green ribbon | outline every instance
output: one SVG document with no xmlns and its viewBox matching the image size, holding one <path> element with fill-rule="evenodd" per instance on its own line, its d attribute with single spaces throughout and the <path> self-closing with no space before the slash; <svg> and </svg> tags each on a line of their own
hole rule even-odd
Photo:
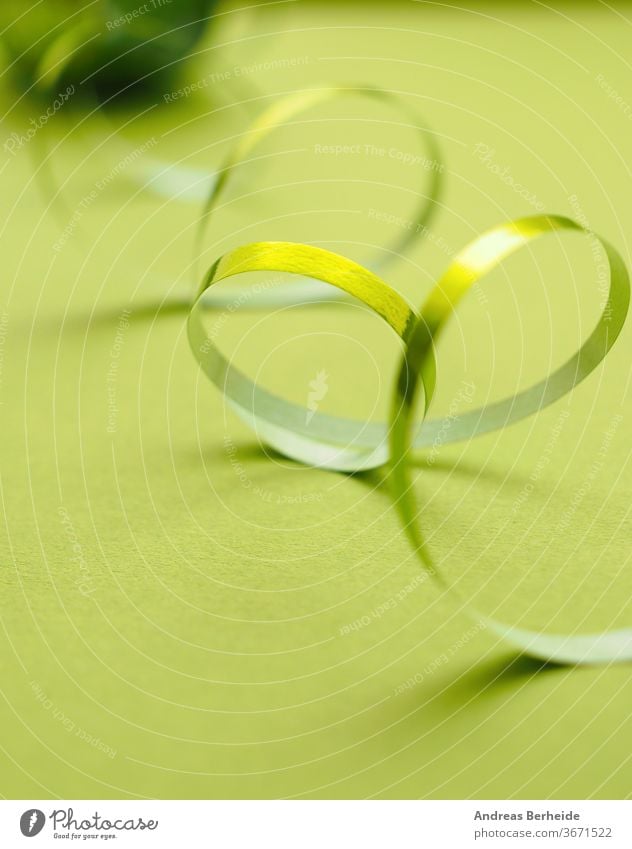
<svg viewBox="0 0 632 849">
<path fill-rule="evenodd" d="M 517 628 L 483 615 L 449 586 L 435 566 L 418 523 L 418 511 L 411 482 L 411 457 L 415 451 L 432 446 L 440 431 L 442 443 L 459 441 L 509 426 L 556 402 L 586 378 L 604 359 L 621 331 L 627 315 L 630 296 L 629 274 L 620 255 L 608 242 L 566 217 L 540 215 L 509 221 L 491 229 L 467 245 L 450 264 L 418 311 L 374 272 L 349 259 L 318 247 L 288 242 L 263 242 L 246 245 L 223 255 L 208 271 L 188 316 L 188 336 L 193 353 L 206 376 L 218 387 L 237 414 L 258 432 L 260 438 L 286 456 L 313 466 L 342 471 L 360 471 L 388 464 L 388 476 L 403 529 L 420 562 L 448 592 L 455 596 L 468 614 L 523 651 L 542 660 L 582 664 L 632 660 L 632 629 L 592 634 L 548 634 Z M 609 293 L 596 325 L 575 354 L 545 378 L 519 393 L 458 416 L 447 433 L 442 420 L 428 417 L 437 377 L 434 349 L 438 337 L 466 293 L 505 258 L 537 238 L 571 231 L 601 242 L 609 265 Z M 206 329 L 203 317 L 218 283 L 239 274 L 261 271 L 293 274 L 306 288 L 309 280 L 325 282 L 346 297 L 353 296 L 382 318 L 401 339 L 405 350 L 394 390 L 390 421 L 383 423 L 370 423 L 316 412 L 307 417 L 306 407 L 293 404 L 256 384 L 225 358 Z M 323 90 L 283 101 L 265 117 L 228 161 L 204 212 L 210 213 L 232 168 L 272 125 L 324 97 Z M 420 423 L 415 418 L 419 393 L 424 394 Z M 264 292 L 256 305 L 250 298 L 248 306 L 261 305 L 270 294 Z M 431 215 L 431 206 L 423 205 L 422 217 Z M 327 89 L 327 97 L 341 90 Z M 372 89 L 371 96 L 386 97 Z"/>
<path fill-rule="evenodd" d="M 595 634 L 547 634 L 511 626 L 482 614 L 449 586 L 435 565 L 418 523 L 418 511 L 411 481 L 411 457 L 414 452 L 432 446 L 439 437 L 443 444 L 464 440 L 511 425 L 556 402 L 586 378 L 604 359 L 624 326 L 630 299 L 629 277 L 623 260 L 610 244 L 566 217 L 541 215 L 505 222 L 478 237 L 457 254 L 418 311 L 375 273 L 342 256 L 314 246 L 284 242 L 263 242 L 243 246 L 221 257 L 207 273 L 187 318 L 188 336 L 193 353 L 205 374 L 220 389 L 239 416 L 257 431 L 261 438 L 286 456 L 307 464 L 338 471 L 360 471 L 386 465 L 397 512 L 404 531 L 423 567 L 473 616 L 514 646 L 539 659 L 571 663 L 603 663 L 632 660 L 632 628 Z M 463 413 L 445 430 L 443 420 L 428 417 L 438 376 L 434 353 L 436 341 L 464 295 L 505 258 L 534 239 L 569 230 L 600 241 L 609 263 L 610 283 L 608 296 L 595 327 L 580 347 L 563 365 L 529 388 L 497 402 Z M 260 387 L 225 359 L 204 327 L 204 310 L 239 303 L 245 298 L 250 309 L 349 297 L 356 298 L 386 321 L 402 340 L 404 351 L 394 390 L 390 421 L 382 423 L 366 422 L 309 411 Z M 235 169 L 245 162 L 259 143 L 285 123 L 310 108 L 342 96 L 360 96 L 396 107 L 417 132 L 428 154 L 440 167 L 441 157 L 434 135 L 400 99 L 378 88 L 349 85 L 325 87 L 296 93 L 277 100 L 252 123 L 219 169 L 198 223 L 195 246 L 199 254 L 207 227 Z M 56 82 L 90 33 L 91 21 L 80 21 L 52 42 L 40 57 L 35 78 L 48 87 Z M 441 167 L 432 170 L 413 217 L 415 225 L 382 255 L 387 258 L 405 253 L 415 238 L 423 237 L 436 211 L 442 187 Z M 217 292 L 217 284 L 228 278 L 255 271 L 289 273 L 298 279 L 293 283 L 255 292 L 235 287 Z M 424 395 L 420 422 L 414 417 L 419 394 Z"/>
<path fill-rule="evenodd" d="M 433 350 L 436 340 L 461 299 L 474 284 L 506 257 L 535 238 L 564 230 L 578 231 L 600 241 L 608 260 L 610 279 L 608 296 L 595 327 L 576 353 L 547 377 L 522 392 L 461 416 L 445 441 L 454 441 L 497 430 L 521 420 L 557 401 L 585 379 L 603 360 L 621 331 L 627 315 L 630 297 L 629 275 L 621 256 L 610 244 L 568 218 L 542 215 L 507 222 L 486 232 L 460 252 L 431 292 L 407 340 L 392 408 L 390 439 L 391 476 L 396 507 L 406 534 L 423 565 L 447 588 L 445 581 L 435 567 L 418 525 L 415 501 L 410 479 L 410 453 L 413 446 L 413 413 L 417 394 L 421 388 L 424 393 L 424 418 L 430 405 L 435 387 L 436 369 Z M 593 634 L 547 634 L 515 627 L 480 613 L 467 600 L 458 596 L 468 613 L 506 640 L 527 653 L 543 660 L 578 664 L 620 662 L 632 659 L 632 628 Z"/>
<path fill-rule="evenodd" d="M 419 116 L 398 97 L 378 88 L 354 85 L 338 85 L 303 91 L 282 97 L 272 103 L 246 130 L 238 144 L 231 150 L 217 173 L 217 177 L 209 193 L 198 223 L 195 241 L 195 258 L 200 254 L 206 230 L 235 169 L 246 161 L 259 144 L 276 130 L 296 116 L 323 103 L 349 96 L 362 97 L 394 108 L 416 129 L 421 146 L 425 149 L 429 160 L 438 165 L 429 172 L 427 187 L 420 192 L 418 205 L 412 216 L 413 226 L 382 254 L 383 259 L 374 263 L 376 269 L 391 259 L 407 252 L 415 240 L 422 240 L 436 212 L 441 194 L 443 165 L 438 144 L 431 130 L 420 122 Z M 257 293 L 248 292 L 248 308 L 266 308 L 272 305 L 298 303 L 317 298 L 321 300 L 341 300 L 340 293 L 331 288 L 313 284 L 313 275 L 309 286 L 304 279 L 300 288 L 294 284 L 282 285 Z M 238 287 L 233 287 L 229 296 L 214 292 L 207 302 L 217 306 L 224 306 L 234 299 Z"/>
</svg>

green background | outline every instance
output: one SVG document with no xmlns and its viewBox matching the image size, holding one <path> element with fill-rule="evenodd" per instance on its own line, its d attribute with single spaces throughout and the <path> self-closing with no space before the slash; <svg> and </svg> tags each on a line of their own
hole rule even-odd
<svg viewBox="0 0 632 849">
<path fill-rule="evenodd" d="M 630 666 L 565 669 L 522 658 L 476 625 L 453 599 L 422 579 L 378 472 L 351 477 L 305 468 L 265 451 L 199 373 L 187 344 L 182 307 L 201 271 L 230 246 L 261 239 L 294 239 L 320 244 L 370 264 L 401 236 L 401 228 L 374 221 L 370 208 L 410 219 L 429 173 L 374 154 L 316 155 L 314 144 L 360 144 L 422 153 L 415 133 L 398 111 L 352 98 L 319 106 L 269 137 L 238 173 L 205 238 L 203 260 L 192 265 L 192 244 L 199 204 L 162 196 L 143 183 L 148 168 L 176 162 L 205 178 L 274 95 L 328 82 L 373 83 L 397 93 L 435 129 L 445 157 L 445 190 L 431 236 L 379 269 L 412 302 L 419 304 L 455 251 L 497 221 L 538 212 L 514 187 L 519 183 L 550 212 L 577 216 L 578 210 L 629 259 L 632 70 L 628 61 L 632 14 L 628 5 L 501 3 L 460 8 L 431 3 L 315 5 L 298 2 L 223 14 L 175 87 L 216 74 L 209 85 L 179 102 L 93 115 L 65 109 L 14 156 L 2 151 L 1 474 L 3 512 L 0 611 L 0 793 L 10 798 L 249 798 L 253 797 L 620 798 L 630 795 Z M 480 608 L 515 624 L 571 633 L 632 624 L 630 552 L 630 325 L 604 363 L 571 397 L 508 431 L 439 450 L 432 465 L 420 458 L 416 484 L 423 528 L 438 564 Z M 596 319 L 600 301 L 589 244 L 568 236 L 541 243 L 506 263 L 465 303 L 440 344 L 437 416 L 448 412 L 464 380 L 473 382 L 477 405 L 528 385 L 571 352 Z M 266 313 L 242 310 L 222 322 L 218 341 L 266 385 L 303 404 L 319 370 L 329 375 L 322 411 L 379 418 L 387 408 L 399 347 L 387 328 L 355 306 L 319 306 Z M 23 132 L 42 104 L 22 101 L 5 85 L 2 133 Z M 515 184 L 504 181 L 475 153 L 477 143 L 493 149 L 493 161 Z M 78 209 L 81 218 L 58 252 L 53 246 Z M 84 200 L 111 173 L 94 201 Z"/>
</svg>

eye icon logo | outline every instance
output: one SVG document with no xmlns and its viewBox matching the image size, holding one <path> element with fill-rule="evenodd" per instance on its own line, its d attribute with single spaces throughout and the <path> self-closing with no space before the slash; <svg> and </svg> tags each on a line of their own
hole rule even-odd
<svg viewBox="0 0 632 849">
<path fill-rule="evenodd" d="M 32 837 L 38 834 L 42 829 L 45 823 L 45 815 L 41 810 L 35 809 L 30 809 L 22 814 L 20 821 L 20 827 L 22 834 L 26 837 Z"/>
</svg>

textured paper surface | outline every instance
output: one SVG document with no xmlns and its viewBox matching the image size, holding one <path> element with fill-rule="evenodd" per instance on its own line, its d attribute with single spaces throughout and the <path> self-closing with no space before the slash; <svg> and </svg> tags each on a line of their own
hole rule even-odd
<svg viewBox="0 0 632 849">
<path fill-rule="evenodd" d="M 162 201 L 120 180 L 102 192 L 58 254 L 51 248 L 64 224 L 50 217 L 33 181 L 28 151 L 7 158 L 0 179 L 6 209 L 1 242 L 4 276 L 2 495 L 4 507 L 2 621 L 2 788 L 7 797 L 330 797 L 623 797 L 629 793 L 629 669 L 539 669 L 476 628 L 420 575 L 378 476 L 347 477 L 306 469 L 263 454 L 254 437 L 199 375 L 185 341 L 184 315 L 155 309 L 160 302 L 184 294 L 196 208 Z M 551 211 L 575 216 L 573 194 L 591 223 L 627 257 L 629 120 L 596 77 L 624 95 L 630 74 L 624 60 L 630 25 L 626 9 L 499 7 L 464 11 L 421 5 L 380 11 L 298 8 L 287 18 L 261 16 L 257 32 L 280 31 L 276 40 L 254 39 L 258 60 L 306 56 L 309 62 L 252 75 L 266 95 L 321 81 L 360 80 L 418 94 L 419 107 L 440 136 L 450 171 L 444 212 L 432 229 L 455 249 L 499 219 L 532 213 L 532 206 L 482 162 L 475 144 L 493 147 L 493 158 Z M 509 431 L 440 451 L 431 469 L 420 469 L 418 496 L 427 498 L 427 531 L 451 578 L 475 594 L 478 606 L 530 626 L 584 629 L 630 625 L 629 361 L 632 341 L 628 327 L 604 366 L 566 401 Z M 442 345 L 439 361 L 447 376 L 437 409 L 447 412 L 463 378 L 496 397 L 543 374 L 551 357 L 558 363 L 595 316 L 588 252 L 569 240 L 567 256 L 548 248 L 506 264 L 514 286 L 490 285 L 485 305 L 473 298 Z M 360 416 L 386 400 L 398 348 L 369 317 L 327 306 L 269 318 L 241 313 L 221 331 L 227 347 L 256 334 L 237 356 L 302 404 L 319 369 L 330 375 L 323 411 L 345 404 Z M 260 238 L 315 240 L 360 260 L 389 234 L 383 222 L 371 233 L 367 202 L 347 187 L 332 206 L 363 212 L 322 216 L 329 194 L 270 192 L 228 208 L 206 243 L 208 264 L 229 246 Z M 191 165 L 216 164 L 221 150 L 201 148 L 240 130 L 245 116 L 236 108 L 161 137 L 194 103 L 190 102 L 126 128 L 130 148 L 160 137 L 153 154 L 167 160 L 193 152 Z M 53 158 L 60 180 L 78 166 L 63 195 L 71 210 L 121 158 L 111 146 L 98 153 L 88 132 L 67 138 Z M 448 261 L 439 241 L 429 239 L 388 278 L 418 304 Z M 215 61 L 218 68 L 252 65 L 252 42 L 244 41 Z M 304 173 L 306 158 L 275 160 L 261 181 Z M 288 330 L 299 336 L 327 330 L 328 361 L 310 337 L 279 346 Z M 312 126 L 280 139 L 282 148 L 316 143 Z M 407 195 L 395 190 L 381 198 L 382 210 L 399 214 Z M 424 182 L 400 166 L 387 179 L 408 187 Z M 322 144 L 342 133 L 327 122 L 322 111 Z M 352 176 L 368 166 L 366 158 L 341 164 Z M 291 214 L 302 206 L 316 210 L 303 222 Z M 504 316 L 492 333 L 488 316 Z M 356 352 L 341 331 L 360 340 Z"/>
</svg>

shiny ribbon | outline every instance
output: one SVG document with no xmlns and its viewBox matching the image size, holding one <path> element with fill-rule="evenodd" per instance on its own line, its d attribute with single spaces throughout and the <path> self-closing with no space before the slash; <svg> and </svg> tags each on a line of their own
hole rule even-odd
<svg viewBox="0 0 632 849">
<path fill-rule="evenodd" d="M 433 133 L 419 121 L 419 117 L 398 97 L 378 88 L 352 85 L 338 85 L 304 91 L 282 97 L 274 102 L 249 126 L 239 142 L 230 152 L 218 172 L 208 196 L 198 223 L 195 242 L 195 257 L 199 256 L 205 232 L 235 169 L 246 161 L 255 148 L 274 131 L 298 115 L 323 103 L 349 96 L 361 97 L 395 108 L 401 116 L 415 128 L 429 160 L 437 164 L 428 174 L 428 185 L 419 194 L 419 203 L 412 217 L 413 226 L 381 255 L 386 258 L 373 264 L 378 268 L 392 257 L 404 254 L 415 240 L 422 240 L 437 210 L 442 188 L 442 162 L 439 148 Z M 341 300 L 341 293 L 330 287 L 314 284 L 314 277 L 308 273 L 300 288 L 295 284 L 282 285 L 254 294 L 249 292 L 249 308 L 263 308 L 273 305 L 299 303 L 315 298 L 322 300 Z M 228 298 L 214 291 L 207 302 L 219 306 L 233 300 L 237 288 L 233 287 Z"/>
<path fill-rule="evenodd" d="M 506 222 L 482 234 L 457 254 L 418 312 L 374 272 L 342 256 L 314 246 L 284 242 L 263 242 L 243 246 L 221 257 L 207 273 L 187 319 L 190 346 L 203 371 L 220 390 L 239 416 L 257 431 L 261 439 L 292 459 L 323 468 L 344 471 L 366 470 L 387 464 L 395 505 L 405 533 L 423 567 L 475 618 L 507 641 L 534 657 L 566 663 L 603 663 L 632 660 L 632 628 L 595 634 L 547 634 L 511 626 L 482 614 L 450 587 L 436 567 L 421 532 L 411 478 L 411 454 L 433 445 L 439 436 L 443 445 L 504 428 L 556 402 L 574 388 L 601 363 L 619 335 L 627 315 L 630 293 L 629 276 L 619 253 L 600 237 L 610 270 L 609 294 L 595 327 L 579 349 L 565 363 L 533 386 L 493 404 L 460 414 L 446 431 L 443 420 L 428 417 L 436 383 L 435 343 L 464 295 L 506 257 L 538 237 L 571 230 L 597 240 L 597 236 L 566 217 L 540 215 Z M 249 309 L 354 297 L 385 320 L 403 341 L 404 350 L 388 423 L 368 423 L 311 411 L 308 419 L 305 408 L 291 403 L 258 386 L 225 359 L 204 327 L 204 310 L 240 302 L 245 293 Z M 217 172 L 199 221 L 196 237 L 196 255 L 202 244 L 205 231 L 234 171 L 270 133 L 305 110 L 341 96 L 358 95 L 396 107 L 417 130 L 429 157 L 440 165 L 441 159 L 436 139 L 400 99 L 376 87 L 333 86 L 291 94 L 274 102 L 248 129 Z M 42 56 L 36 73 L 41 85 L 51 87 L 90 31 L 83 21 L 64 33 Z M 425 233 L 436 210 L 441 190 L 441 167 L 433 170 L 414 216 L 415 225 L 383 257 L 400 255 Z M 253 271 L 286 272 L 298 278 L 294 282 L 253 293 L 251 289 L 218 291 L 216 285 L 227 278 Z M 162 170 L 157 168 L 162 191 L 172 195 L 181 187 L 177 167 L 167 180 Z M 419 393 L 423 395 L 421 422 L 414 421 Z"/>
<path fill-rule="evenodd" d="M 586 378 L 604 359 L 624 326 L 630 299 L 629 277 L 623 259 L 610 244 L 572 220 L 561 216 L 540 215 L 509 221 L 487 231 L 466 246 L 449 265 L 418 312 L 374 272 L 349 259 L 318 247 L 288 242 L 258 242 L 235 249 L 218 259 L 207 273 L 188 316 L 188 336 L 193 353 L 206 376 L 218 387 L 237 414 L 259 434 L 260 438 L 286 456 L 313 466 L 342 471 L 361 471 L 388 464 L 388 476 L 403 529 L 421 563 L 447 591 L 455 595 L 468 614 L 523 651 L 542 660 L 572 663 L 606 663 L 632 659 L 632 629 L 592 634 L 547 634 L 515 627 L 483 615 L 449 586 L 436 568 L 418 524 L 418 512 L 411 482 L 411 457 L 414 451 L 432 446 L 443 426 L 443 420 L 428 418 L 437 376 L 434 350 L 437 339 L 464 295 L 501 261 L 536 238 L 572 231 L 599 241 L 607 257 L 610 279 L 608 296 L 595 327 L 574 355 L 545 378 L 517 394 L 460 415 L 441 437 L 443 443 L 460 441 L 513 424 L 556 402 Z M 258 386 L 224 357 L 204 325 L 204 310 L 221 302 L 213 297 L 217 283 L 248 272 L 277 272 L 295 275 L 295 299 L 314 300 L 307 281 L 320 281 L 358 300 L 382 318 L 401 339 L 405 350 L 394 391 L 389 423 L 369 423 L 316 412 L 307 417 L 307 410 Z M 206 206 L 204 218 L 212 210 L 231 170 L 271 127 L 302 109 L 342 91 L 334 88 L 299 95 L 285 100 L 267 113 L 227 162 Z M 430 203 L 424 203 L 420 218 L 428 220 L 438 189 L 435 184 Z M 423 394 L 421 422 L 414 420 L 419 394 Z M 370 89 L 370 96 L 386 99 L 386 94 Z M 266 292 L 260 301 L 248 307 L 265 304 Z"/>
</svg>

